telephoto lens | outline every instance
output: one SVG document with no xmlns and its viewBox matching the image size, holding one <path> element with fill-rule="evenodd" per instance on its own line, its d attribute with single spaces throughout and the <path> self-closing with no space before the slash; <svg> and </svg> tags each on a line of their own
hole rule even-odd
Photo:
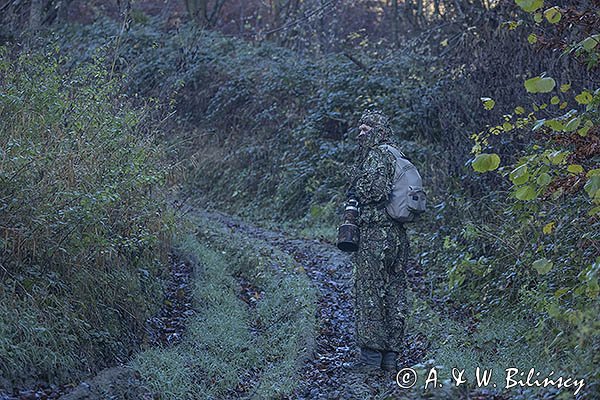
<svg viewBox="0 0 600 400">
<path fill-rule="evenodd" d="M 338 236 L 337 247 L 344 252 L 354 252 L 358 251 L 360 234 L 359 235 L 358 218 L 359 214 L 358 201 L 354 199 L 350 199 L 346 204 L 343 217 L 344 223 L 338 228 Z"/>
</svg>

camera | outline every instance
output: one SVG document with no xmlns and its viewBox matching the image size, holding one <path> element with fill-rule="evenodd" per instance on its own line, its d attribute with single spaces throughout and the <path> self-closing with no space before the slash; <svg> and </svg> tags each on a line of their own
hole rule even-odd
<svg viewBox="0 0 600 400">
<path fill-rule="evenodd" d="M 344 223 L 338 228 L 338 234 L 337 247 L 344 252 L 354 252 L 358 251 L 360 238 L 358 223 L 359 212 L 358 201 L 354 199 L 349 199 L 346 204 L 343 216 Z"/>
</svg>

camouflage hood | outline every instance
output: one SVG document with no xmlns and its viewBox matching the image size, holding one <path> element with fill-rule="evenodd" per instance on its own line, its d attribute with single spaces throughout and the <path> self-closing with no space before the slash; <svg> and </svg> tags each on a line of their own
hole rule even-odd
<svg viewBox="0 0 600 400">
<path fill-rule="evenodd" d="M 365 124 L 373 128 L 366 135 L 365 137 L 361 137 L 359 141 L 360 146 L 364 148 L 374 147 L 387 141 L 393 133 L 388 119 L 380 110 L 366 110 L 362 115 L 359 121 L 359 125 Z"/>
<path fill-rule="evenodd" d="M 359 165 L 364 161 L 370 150 L 383 143 L 389 142 L 392 134 L 392 130 L 388 119 L 380 110 L 365 110 L 362 115 L 359 121 L 359 125 L 365 124 L 373 128 L 363 136 L 357 137 L 357 139 L 359 146 L 357 154 L 358 159 L 357 160 Z"/>
</svg>

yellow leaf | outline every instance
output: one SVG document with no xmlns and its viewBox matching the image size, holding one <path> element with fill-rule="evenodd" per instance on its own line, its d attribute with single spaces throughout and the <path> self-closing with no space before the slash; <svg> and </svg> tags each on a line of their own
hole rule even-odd
<svg viewBox="0 0 600 400">
<path fill-rule="evenodd" d="M 590 103 L 593 99 L 593 98 L 592 94 L 587 91 L 583 91 L 578 95 L 575 96 L 575 100 L 580 104 L 585 105 Z"/>
<path fill-rule="evenodd" d="M 555 222 L 553 221 L 547 224 L 543 227 L 543 233 L 546 234 L 551 234 L 555 226 Z"/>
<path fill-rule="evenodd" d="M 490 110 L 494 108 L 495 104 L 495 101 L 492 99 L 488 97 L 481 97 L 480 100 L 482 101 L 483 105 L 486 110 Z"/>
<path fill-rule="evenodd" d="M 561 14 L 559 8 L 555 6 L 544 11 L 544 15 L 548 21 L 552 24 L 554 24 L 558 23 L 561 19 Z"/>
</svg>

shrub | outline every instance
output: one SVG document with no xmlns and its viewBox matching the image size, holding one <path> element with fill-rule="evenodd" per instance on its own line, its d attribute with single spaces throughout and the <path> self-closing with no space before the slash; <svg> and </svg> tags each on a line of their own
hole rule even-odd
<svg viewBox="0 0 600 400">
<path fill-rule="evenodd" d="M 63 60 L 54 52 L 24 53 L 14 60 L 4 48 L 0 53 L 0 275 L 0 375 L 8 381 L 0 382 L 5 386 L 24 384 L 30 379 L 45 379 L 51 382 L 60 382 L 94 371 L 125 357 L 140 344 L 143 324 L 161 298 L 157 276 L 165 259 L 167 247 L 165 242 L 170 224 L 164 201 L 158 190 L 165 177 L 165 167 L 161 163 L 161 148 L 154 142 L 148 119 L 148 110 L 129 105 L 126 97 L 118 95 L 121 84 L 98 62 L 86 64 L 67 73 L 60 67 Z"/>
</svg>

